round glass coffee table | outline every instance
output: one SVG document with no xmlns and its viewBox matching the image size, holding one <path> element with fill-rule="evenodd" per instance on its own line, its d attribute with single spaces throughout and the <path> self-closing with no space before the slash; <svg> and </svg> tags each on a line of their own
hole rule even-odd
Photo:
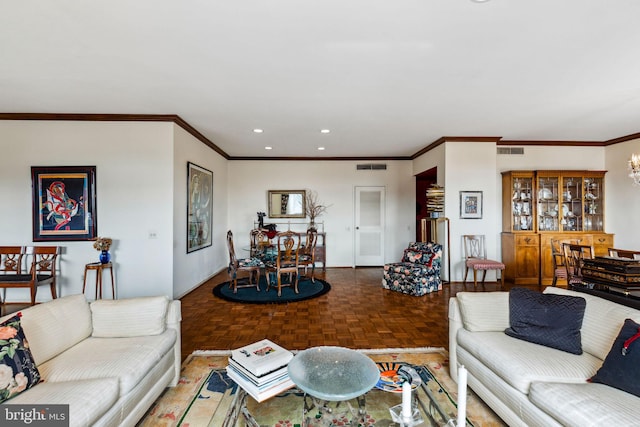
<svg viewBox="0 0 640 427">
<path fill-rule="evenodd" d="M 361 353 L 347 348 L 327 346 L 309 348 L 300 352 L 289 362 L 288 369 L 289 375 L 294 384 L 305 393 L 304 414 L 305 425 L 309 425 L 308 421 L 311 413 L 315 409 L 316 414 L 312 415 L 316 422 L 325 415 L 333 421 L 342 404 L 344 409 L 341 415 L 353 418 L 363 418 L 365 414 L 365 394 L 375 386 L 379 379 L 379 369 L 373 360 Z M 357 410 L 353 407 L 349 401 L 357 398 Z M 328 402 L 338 402 L 332 405 Z"/>
</svg>

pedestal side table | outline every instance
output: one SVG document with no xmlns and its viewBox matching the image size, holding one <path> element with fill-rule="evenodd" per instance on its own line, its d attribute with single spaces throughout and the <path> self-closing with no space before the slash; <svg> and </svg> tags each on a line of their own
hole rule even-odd
<svg viewBox="0 0 640 427">
<path fill-rule="evenodd" d="M 83 288 L 83 293 L 85 292 L 86 286 L 87 277 L 87 273 L 92 270 L 96 272 L 96 286 L 95 290 L 96 294 L 95 298 L 98 299 L 98 298 L 102 299 L 102 292 L 103 274 L 104 270 L 109 269 L 110 273 L 111 280 L 112 294 L 112 299 L 116 299 L 115 292 L 115 283 L 114 279 L 113 266 L 112 262 L 104 263 L 97 262 L 93 263 L 86 264 L 84 273 Z"/>
</svg>

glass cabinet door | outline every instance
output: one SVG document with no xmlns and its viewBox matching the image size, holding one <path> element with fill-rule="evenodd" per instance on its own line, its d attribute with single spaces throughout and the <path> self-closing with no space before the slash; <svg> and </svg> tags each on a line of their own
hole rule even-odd
<svg viewBox="0 0 640 427">
<path fill-rule="evenodd" d="M 582 203 L 583 199 L 583 187 L 582 176 L 563 176 L 561 183 L 561 205 L 559 209 L 560 224 L 562 231 L 583 231 L 584 226 L 582 213 L 583 211 Z"/>
<path fill-rule="evenodd" d="M 590 177 L 588 176 L 583 178 L 583 231 L 604 231 L 603 177 Z"/>
<path fill-rule="evenodd" d="M 518 176 L 516 175 L 512 177 L 512 225 L 513 231 L 533 230 L 534 225 L 533 218 L 534 213 L 533 200 L 533 176 Z"/>
<path fill-rule="evenodd" d="M 560 231 L 560 223 L 559 216 L 562 215 L 558 204 L 559 200 L 559 189 L 560 181 L 559 176 L 538 176 L 537 208 L 538 228 L 539 231 Z"/>
</svg>

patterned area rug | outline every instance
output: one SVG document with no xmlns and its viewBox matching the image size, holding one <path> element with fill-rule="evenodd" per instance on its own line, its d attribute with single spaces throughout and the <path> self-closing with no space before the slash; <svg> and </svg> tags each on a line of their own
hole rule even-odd
<svg viewBox="0 0 640 427">
<path fill-rule="evenodd" d="M 167 390 L 153 405 L 138 426 L 183 427 L 198 427 L 203 426 L 220 427 L 238 387 L 227 376 L 225 370 L 229 353 L 225 351 L 198 351 L 190 355 L 183 364 L 181 377 L 178 386 Z M 448 354 L 445 349 L 423 348 L 419 349 L 397 349 L 361 350 L 379 364 L 401 362 L 425 368 L 430 374 L 427 378 L 434 381 L 432 389 L 437 391 L 437 399 L 449 399 L 454 405 L 457 398 L 457 387 L 448 374 Z M 295 427 L 300 425 L 301 412 L 300 405 L 290 405 L 293 399 L 273 398 L 259 404 L 248 397 L 247 406 L 267 412 L 267 416 L 262 413 L 260 426 Z M 480 427 L 506 426 L 471 390 L 467 391 L 467 426 Z M 379 424 L 371 423 L 366 426 L 389 425 L 387 420 Z M 376 404 L 367 399 L 367 406 Z"/>
</svg>

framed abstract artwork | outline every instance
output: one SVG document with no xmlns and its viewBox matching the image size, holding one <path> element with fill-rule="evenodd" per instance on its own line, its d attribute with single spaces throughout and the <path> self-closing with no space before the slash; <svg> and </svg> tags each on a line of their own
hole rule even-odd
<svg viewBox="0 0 640 427">
<path fill-rule="evenodd" d="M 482 191 L 460 191 L 460 219 L 482 219 L 483 195 Z"/>
<path fill-rule="evenodd" d="M 96 181 L 96 166 L 91 166 L 31 166 L 32 187 L 33 241 L 69 241 L 92 240 L 97 237 Z"/>
<path fill-rule="evenodd" d="M 187 210 L 187 253 L 199 250 L 212 245 L 212 219 L 213 177 L 213 172 L 188 161 L 187 166 L 187 193 L 188 197 Z"/>
</svg>

